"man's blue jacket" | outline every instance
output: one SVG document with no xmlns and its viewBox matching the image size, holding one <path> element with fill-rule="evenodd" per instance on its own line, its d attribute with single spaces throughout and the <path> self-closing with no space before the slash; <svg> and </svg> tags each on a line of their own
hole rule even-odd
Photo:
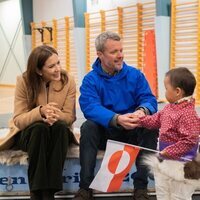
<svg viewBox="0 0 200 200">
<path fill-rule="evenodd" d="M 109 127 L 109 123 L 115 114 L 123 114 L 130 113 L 134 112 L 136 108 L 141 107 L 147 107 L 151 114 L 155 113 L 157 110 L 157 102 L 155 97 L 152 93 L 148 83 L 143 74 L 137 69 L 133 67 L 129 66 L 124 63 L 121 71 L 113 76 L 109 75 L 102 70 L 101 64 L 98 58 L 93 65 L 93 70 L 91 71 L 84 77 L 80 90 L 81 95 L 80 96 L 79 101 L 81 109 L 86 119 L 91 120 L 107 128 Z"/>
</svg>

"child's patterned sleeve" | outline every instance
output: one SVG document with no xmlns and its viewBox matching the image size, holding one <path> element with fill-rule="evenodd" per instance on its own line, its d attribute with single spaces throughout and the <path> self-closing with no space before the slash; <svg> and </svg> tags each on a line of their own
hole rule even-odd
<svg viewBox="0 0 200 200">
<path fill-rule="evenodd" d="M 140 118 L 140 120 L 139 124 L 143 127 L 150 129 L 159 129 L 161 124 L 160 119 L 160 112 L 158 112 L 152 115 L 147 115 L 143 117 Z"/>
</svg>

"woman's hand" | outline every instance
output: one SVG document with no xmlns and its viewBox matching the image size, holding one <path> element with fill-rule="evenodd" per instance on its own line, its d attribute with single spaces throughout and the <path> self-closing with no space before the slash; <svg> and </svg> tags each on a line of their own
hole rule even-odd
<svg viewBox="0 0 200 200">
<path fill-rule="evenodd" d="M 49 124 L 49 125 L 53 125 L 55 122 L 59 120 L 59 115 L 58 113 L 62 111 L 56 107 L 58 106 L 57 103 L 51 102 L 45 105 L 46 106 L 41 106 L 40 111 L 42 118 L 43 116 L 43 121 Z"/>
</svg>

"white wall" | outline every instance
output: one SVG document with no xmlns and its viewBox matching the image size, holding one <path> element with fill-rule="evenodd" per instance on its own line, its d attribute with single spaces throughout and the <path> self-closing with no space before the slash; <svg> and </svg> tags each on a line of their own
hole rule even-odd
<svg viewBox="0 0 200 200">
<path fill-rule="evenodd" d="M 33 0 L 33 17 L 35 22 L 48 21 L 52 20 L 54 18 L 56 19 L 65 17 L 66 16 L 73 16 L 73 8 L 72 1 L 74 0 Z M 133 5 L 138 2 L 144 3 L 145 2 L 149 2 L 153 0 L 87 0 L 87 12 L 95 12 L 101 10 L 101 9 L 106 10 L 112 9 L 121 6 L 126 6 Z"/>
<path fill-rule="evenodd" d="M 33 0 L 33 16 L 34 22 L 49 21 L 50 21 L 53 19 L 57 19 L 62 18 L 66 16 L 73 16 L 73 9 L 72 0 Z"/>
<path fill-rule="evenodd" d="M 65 17 L 66 16 L 73 16 L 73 8 L 72 1 L 74 0 L 33 0 L 33 17 L 35 22 L 48 21 L 52 20 L 54 18 L 56 19 Z M 87 12 L 94 12 L 98 11 L 102 9 L 106 10 L 115 8 L 119 6 L 126 6 L 133 5 L 138 2 L 148 2 L 153 0 L 87 0 Z"/>
<path fill-rule="evenodd" d="M 87 0 L 87 12 L 96 12 L 100 10 L 107 10 L 116 8 L 121 6 L 122 7 L 133 5 L 137 4 L 135 3 L 140 3 L 151 2 L 155 0 Z"/>
<path fill-rule="evenodd" d="M 25 69 L 25 57 L 24 50 L 23 33 L 21 13 L 20 6 L 20 1 L 18 0 L 8 0 L 6 1 L 0 1 L 0 45 L 1 43 L 0 52 L 0 84 L 5 84 L 14 85 L 16 80 L 16 76 L 22 73 Z"/>
<path fill-rule="evenodd" d="M 0 0 L 0 42 L 1 46 L 0 51 L 0 84 L 15 84 L 16 76 L 22 73 L 26 68 L 27 58 L 30 52 L 31 39 L 29 35 L 24 35 L 22 27 L 21 18 L 20 4 L 20 0 Z M 50 21 L 53 19 L 58 19 L 63 18 L 66 16 L 73 16 L 73 0 L 33 0 L 33 21 L 37 23 L 44 21 Z M 143 0 L 139 1 L 135 0 L 87 0 L 87 12 L 94 12 L 98 11 L 102 9 L 106 10 L 115 8 L 119 6 L 127 6 L 132 5 L 138 2 L 153 1 L 151 0 Z M 17 25 L 19 25 L 19 29 L 17 33 L 17 37 L 12 48 L 10 46 L 16 33 Z M 4 27 L 2 32 L 1 27 Z M 6 36 L 3 35 L 5 31 Z M 84 63 L 84 60 L 80 61 Z"/>
</svg>

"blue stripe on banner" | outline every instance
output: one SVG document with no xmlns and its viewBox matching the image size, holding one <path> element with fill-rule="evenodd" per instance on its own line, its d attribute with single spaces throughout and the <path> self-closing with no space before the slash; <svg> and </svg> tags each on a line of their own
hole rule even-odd
<svg viewBox="0 0 200 200">
<path fill-rule="evenodd" d="M 29 191 L 28 181 L 27 174 L 27 167 L 29 166 L 19 165 L 10 165 L 12 166 L 5 165 L 1 165 L 0 163 L 0 196 L 3 192 L 4 195 L 10 195 L 16 193 L 14 194 L 20 195 L 20 191 L 22 194 Z M 65 161 L 65 163 L 63 171 L 63 190 L 68 193 L 75 193 L 79 189 L 80 175 L 79 177 L 80 167 L 80 163 L 79 159 L 69 159 Z M 119 192 L 129 192 L 133 190 L 133 185 L 134 173 L 136 170 L 136 168 L 134 164 L 131 170 L 126 176 L 123 181 L 122 187 L 121 188 Z M 154 185 L 154 181 L 151 179 L 149 179 L 148 188 L 150 190 L 155 190 Z M 97 160 L 96 164 L 95 173 L 96 174 L 100 167 L 102 160 L 100 159 L 101 160 Z"/>
</svg>

